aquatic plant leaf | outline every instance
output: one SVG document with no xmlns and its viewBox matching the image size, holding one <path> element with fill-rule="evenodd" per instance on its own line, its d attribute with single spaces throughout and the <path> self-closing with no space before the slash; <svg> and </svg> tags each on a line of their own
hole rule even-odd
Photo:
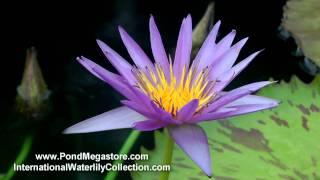
<svg viewBox="0 0 320 180">
<path fill-rule="evenodd" d="M 237 117 L 224 121 L 203 123 L 202 126 L 208 135 L 212 158 L 214 177 L 217 179 L 320 179 L 320 145 L 319 141 L 320 133 L 320 76 L 310 84 L 305 84 L 294 77 L 289 84 L 282 82 L 278 85 L 268 87 L 259 92 L 259 95 L 275 98 L 282 101 L 278 108 L 273 109 Z M 174 153 L 171 173 L 169 178 L 176 179 L 184 177 L 207 178 L 198 167 L 194 165 L 178 147 L 176 147 Z"/>
<path fill-rule="evenodd" d="M 164 153 L 165 155 L 165 149 L 164 149 L 166 142 L 166 134 L 158 131 L 155 131 L 154 135 L 155 137 L 155 147 L 153 150 L 149 150 L 143 147 L 141 149 L 141 154 L 148 154 L 149 158 L 148 160 L 142 161 L 136 161 L 137 164 L 142 165 L 158 165 L 162 164 Z M 131 175 L 134 180 L 146 179 L 155 180 L 159 179 L 160 173 L 161 172 L 145 172 L 137 171 L 133 171 L 132 170 Z"/>
<path fill-rule="evenodd" d="M 195 56 L 197 53 L 210 30 L 211 26 L 213 25 L 214 17 L 214 3 L 212 2 L 209 4 L 208 5 L 205 13 L 203 16 L 197 24 L 193 30 L 192 37 L 192 57 L 196 57 Z"/>
<path fill-rule="evenodd" d="M 288 83 L 283 82 L 266 88 L 259 92 L 259 95 L 275 98 L 282 101 L 278 108 L 267 110 L 237 117 L 222 121 L 208 122 L 201 124 L 208 136 L 209 140 L 213 169 L 214 179 L 221 180 L 229 179 L 232 180 L 255 179 L 320 179 L 320 145 L 319 141 L 320 133 L 320 75 L 310 84 L 305 84 L 295 77 Z M 192 162 L 178 146 L 174 146 L 173 159 L 169 179 L 208 179 L 204 173 Z M 143 148 L 141 153 L 148 153 L 151 159 L 145 162 L 148 164 L 161 164 L 161 157 L 157 154 L 163 154 L 164 146 L 164 135 L 159 132 L 155 132 L 155 140 L 157 145 L 154 151 L 147 151 Z M 133 178 L 136 179 L 141 179 L 148 173 L 140 172 L 135 172 Z M 147 176 L 151 179 L 157 179 L 157 174 L 152 172 Z"/>
<path fill-rule="evenodd" d="M 282 22 L 282 26 L 289 32 L 290 32 L 293 37 L 298 45 L 299 48 L 301 48 L 305 56 L 312 60 L 319 68 L 320 64 L 320 10 L 319 12 L 320 6 L 320 0 L 289 0 L 284 8 L 284 12 Z"/>
</svg>

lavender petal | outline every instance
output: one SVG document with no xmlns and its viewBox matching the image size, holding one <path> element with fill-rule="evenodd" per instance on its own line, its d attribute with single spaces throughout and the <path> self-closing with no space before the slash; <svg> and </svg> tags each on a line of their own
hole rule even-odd
<svg viewBox="0 0 320 180">
<path fill-rule="evenodd" d="M 191 120 L 193 115 L 195 112 L 197 108 L 199 103 L 198 99 L 193 99 L 195 100 L 192 100 L 187 104 L 180 109 L 177 113 L 177 120 L 187 122 Z"/>
<path fill-rule="evenodd" d="M 132 128 L 134 124 L 134 123 L 139 122 L 145 120 L 145 117 L 138 113 L 126 107 L 122 106 L 123 107 L 120 107 L 104 113 L 88 119 L 78 123 L 64 130 L 64 134 L 84 133 L 95 132 L 117 129 L 128 128 Z"/>
<path fill-rule="evenodd" d="M 171 136 L 180 148 L 199 166 L 208 176 L 212 176 L 212 171 L 210 154 L 209 149 L 208 140 L 206 135 L 204 131 L 200 126 L 196 125 L 190 125 L 185 125 L 168 127 L 169 132 Z"/>
<path fill-rule="evenodd" d="M 178 83 L 180 80 L 182 74 L 183 68 L 187 68 L 189 67 L 191 51 L 192 47 L 192 22 L 191 17 L 189 14 L 186 19 L 184 19 L 180 29 L 175 55 L 173 67 L 173 70 Z"/>
<path fill-rule="evenodd" d="M 151 131 L 159 129 L 164 127 L 168 125 L 167 123 L 161 121 L 153 120 L 145 120 L 147 121 L 143 121 L 135 123 L 134 127 L 132 128 L 142 131 Z"/>
<path fill-rule="evenodd" d="M 170 80 L 170 70 L 168 58 L 162 41 L 161 36 L 157 27 L 154 19 L 152 15 L 150 18 L 149 24 L 150 34 L 150 38 L 152 51 L 155 61 L 155 62 L 159 63 L 163 70 L 166 78 L 168 79 L 166 80 Z"/>
<path fill-rule="evenodd" d="M 118 28 L 123 42 L 126 47 L 129 54 L 132 59 L 136 65 L 138 67 L 142 69 L 149 68 L 152 70 L 154 70 L 154 66 L 149 58 L 138 44 L 134 41 L 132 37 L 130 37 L 128 33 L 121 27 L 119 25 L 119 28 Z"/>
<path fill-rule="evenodd" d="M 236 60 L 240 52 L 240 51 L 248 39 L 249 38 L 245 38 L 243 39 L 229 49 L 222 57 L 217 60 L 212 64 L 212 68 L 210 74 L 210 78 L 215 79 L 220 75 L 225 72 L 229 70 L 232 67 Z"/>
<path fill-rule="evenodd" d="M 109 61 L 124 78 L 132 85 L 133 85 L 136 83 L 136 79 L 132 73 L 131 71 L 133 68 L 129 63 L 116 52 L 107 45 L 101 41 L 97 39 L 97 43 L 102 51 Z"/>
<path fill-rule="evenodd" d="M 215 53 L 216 39 L 221 23 L 221 21 L 218 21 L 214 26 L 210 32 L 208 36 L 202 45 L 199 51 L 194 60 L 194 62 L 193 66 L 197 66 L 198 68 L 198 70 L 200 70 L 204 68 L 210 64 L 213 63 L 212 60 L 214 56 Z"/>
<path fill-rule="evenodd" d="M 219 92 L 223 90 L 234 78 L 238 76 L 239 73 L 249 65 L 249 63 L 262 51 L 257 51 L 246 58 L 234 66 L 229 70 L 217 77 L 216 82 L 216 86 L 215 84 L 214 90 L 215 92 Z M 209 78 L 213 79 L 212 77 Z"/>
</svg>

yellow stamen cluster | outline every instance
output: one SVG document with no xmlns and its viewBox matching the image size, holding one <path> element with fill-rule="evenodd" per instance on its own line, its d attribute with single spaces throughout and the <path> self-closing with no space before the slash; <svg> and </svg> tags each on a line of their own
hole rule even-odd
<svg viewBox="0 0 320 180">
<path fill-rule="evenodd" d="M 188 68 L 183 68 L 180 82 L 178 82 L 173 72 L 172 63 L 170 63 L 170 78 L 168 81 L 162 68 L 158 63 L 155 67 L 155 72 L 149 69 L 144 70 L 138 69 L 134 69 L 137 71 L 134 71 L 138 81 L 137 86 L 154 101 L 157 105 L 165 110 L 175 116 L 178 110 L 180 109 L 189 102 L 194 99 L 199 99 L 199 104 L 197 110 L 198 111 L 208 104 L 214 98 L 215 94 L 212 90 L 214 83 L 213 81 L 208 81 L 208 68 L 206 68 L 199 73 L 195 73 L 195 70 L 191 68 L 187 73 L 186 70 Z"/>
</svg>

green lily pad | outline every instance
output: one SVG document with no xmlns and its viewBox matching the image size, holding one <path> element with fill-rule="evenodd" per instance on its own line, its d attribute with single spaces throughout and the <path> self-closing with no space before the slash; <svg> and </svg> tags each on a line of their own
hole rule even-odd
<svg viewBox="0 0 320 180">
<path fill-rule="evenodd" d="M 291 33 L 299 47 L 301 48 L 305 56 L 312 60 L 316 64 L 320 67 L 320 9 L 319 11 L 320 5 L 320 0 L 289 0 L 284 8 L 284 12 L 283 16 L 282 25 L 287 31 Z"/>
<path fill-rule="evenodd" d="M 320 145 L 319 141 L 320 133 L 320 79 L 319 77 L 311 84 L 305 84 L 295 78 L 288 84 L 283 82 L 279 85 L 268 87 L 262 90 L 259 94 L 265 96 L 274 98 L 282 101 L 281 105 L 277 108 L 234 118 L 224 121 L 203 123 L 202 126 L 205 130 L 209 138 L 213 166 L 214 176 L 218 179 L 320 179 Z M 183 172 L 189 172 L 188 177 L 198 177 L 204 174 L 184 154 L 180 149 L 175 148 L 173 163 L 173 170 L 170 177 L 174 179 L 184 176 Z M 187 171 L 187 169 L 192 169 L 192 171 Z"/>
<path fill-rule="evenodd" d="M 149 150 L 143 147 L 141 149 L 141 154 L 147 154 L 149 155 L 149 159 L 144 161 L 137 161 L 136 163 L 140 165 L 158 165 L 162 164 L 164 158 L 166 141 L 166 136 L 164 133 L 157 131 L 155 133 L 155 147 L 153 150 Z M 132 170 L 131 175 L 134 180 L 148 179 L 149 180 L 155 180 L 159 179 L 160 174 L 161 173 L 157 171 L 153 172 L 145 172 L 137 171 L 133 171 Z"/>
<path fill-rule="evenodd" d="M 293 78 L 290 83 L 281 82 L 280 84 L 268 87 L 259 92 L 259 95 L 270 97 L 283 101 L 277 108 L 254 113 L 233 118 L 223 121 L 213 121 L 200 124 L 205 130 L 209 139 L 212 160 L 214 179 L 221 180 L 282 179 L 320 179 L 320 145 L 319 141 L 320 135 L 320 75 L 310 84 L 305 84 L 296 78 Z M 208 179 L 204 173 L 186 156 L 178 146 L 174 146 L 173 159 L 171 168 L 170 179 Z M 143 163 L 152 164 L 161 164 L 161 155 L 164 149 L 164 134 L 157 132 L 155 134 L 156 147 L 154 151 L 149 151 L 142 149 L 141 153 L 148 153 L 150 159 Z M 157 179 L 157 173 L 134 172 L 133 179 L 142 179 L 142 177 L 149 179 Z"/>
</svg>

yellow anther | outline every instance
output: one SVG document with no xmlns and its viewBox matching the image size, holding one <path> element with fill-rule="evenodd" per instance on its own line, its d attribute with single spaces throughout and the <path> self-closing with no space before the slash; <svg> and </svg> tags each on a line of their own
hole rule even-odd
<svg viewBox="0 0 320 180">
<path fill-rule="evenodd" d="M 212 89 L 214 82 L 208 80 L 208 70 L 207 68 L 200 72 L 196 74 L 192 68 L 188 72 L 186 68 L 183 68 L 182 74 L 179 83 L 173 72 L 172 63 L 170 63 L 170 81 L 167 80 L 164 72 L 161 66 L 158 64 L 155 65 L 155 72 L 148 69 L 144 71 L 137 69 L 134 73 L 137 79 L 137 86 L 155 102 L 158 106 L 162 108 L 166 111 L 175 115 L 179 109 L 180 109 L 189 102 L 194 99 L 199 99 L 199 104 L 197 110 L 199 110 L 206 105 L 211 102 L 215 95 Z"/>
</svg>

